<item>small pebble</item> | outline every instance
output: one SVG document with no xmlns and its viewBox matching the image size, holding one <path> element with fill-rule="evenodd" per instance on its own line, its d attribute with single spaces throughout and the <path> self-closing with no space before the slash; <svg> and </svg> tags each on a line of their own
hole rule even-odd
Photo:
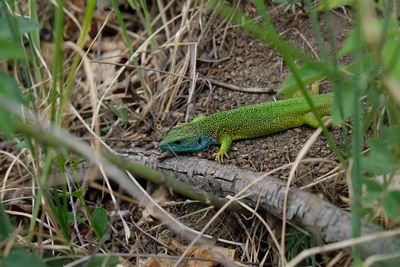
<svg viewBox="0 0 400 267">
<path fill-rule="evenodd" d="M 263 150 L 267 150 L 268 148 L 268 144 L 264 143 L 261 145 L 261 149 Z"/>
</svg>

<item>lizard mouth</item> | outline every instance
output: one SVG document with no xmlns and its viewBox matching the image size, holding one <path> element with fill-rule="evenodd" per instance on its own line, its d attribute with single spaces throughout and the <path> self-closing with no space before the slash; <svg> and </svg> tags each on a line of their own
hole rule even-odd
<svg viewBox="0 0 400 267">
<path fill-rule="evenodd" d="M 200 150 L 206 147 L 202 146 L 179 146 L 172 144 L 163 144 L 165 145 L 160 144 L 160 149 L 164 151 L 184 152 L 195 152 Z"/>
</svg>

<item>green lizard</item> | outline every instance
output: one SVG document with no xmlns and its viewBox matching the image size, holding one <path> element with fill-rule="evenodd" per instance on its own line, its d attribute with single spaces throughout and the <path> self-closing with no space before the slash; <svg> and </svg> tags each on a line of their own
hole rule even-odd
<svg viewBox="0 0 400 267">
<path fill-rule="evenodd" d="M 160 148 L 165 151 L 186 152 L 194 152 L 205 148 L 212 144 L 221 144 L 220 150 L 214 154 L 216 161 L 223 162 L 225 156 L 229 158 L 227 153 L 233 140 L 253 138 L 271 134 L 300 126 L 306 124 L 316 128 L 318 123 L 304 97 L 297 97 L 284 100 L 251 105 L 220 112 L 207 116 L 203 114 L 196 117 L 190 122 L 177 125 L 171 129 L 167 135 L 160 143 Z M 330 108 L 333 97 L 332 93 L 312 96 L 312 99 L 316 107 L 322 116 L 328 116 L 330 113 Z"/>
</svg>

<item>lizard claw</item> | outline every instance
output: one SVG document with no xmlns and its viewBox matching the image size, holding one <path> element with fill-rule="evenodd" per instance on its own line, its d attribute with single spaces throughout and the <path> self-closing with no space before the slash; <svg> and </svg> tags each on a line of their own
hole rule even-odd
<svg viewBox="0 0 400 267">
<path fill-rule="evenodd" d="M 215 156 L 215 161 L 220 162 L 218 163 L 223 163 L 224 159 L 224 155 L 225 156 L 229 159 L 229 157 L 227 153 L 228 152 L 223 152 L 219 151 L 219 152 L 213 154 L 214 158 Z"/>
</svg>

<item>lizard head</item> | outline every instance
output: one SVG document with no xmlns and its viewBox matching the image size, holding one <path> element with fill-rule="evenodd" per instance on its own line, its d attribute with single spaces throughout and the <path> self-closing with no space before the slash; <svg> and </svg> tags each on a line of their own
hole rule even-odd
<svg viewBox="0 0 400 267">
<path fill-rule="evenodd" d="M 211 137 L 206 136 L 201 132 L 196 124 L 192 122 L 179 125 L 171 129 L 167 135 L 160 143 L 160 148 L 165 151 L 186 152 L 193 152 L 198 151 L 207 147 L 212 144 L 216 144 L 216 141 Z"/>
</svg>

